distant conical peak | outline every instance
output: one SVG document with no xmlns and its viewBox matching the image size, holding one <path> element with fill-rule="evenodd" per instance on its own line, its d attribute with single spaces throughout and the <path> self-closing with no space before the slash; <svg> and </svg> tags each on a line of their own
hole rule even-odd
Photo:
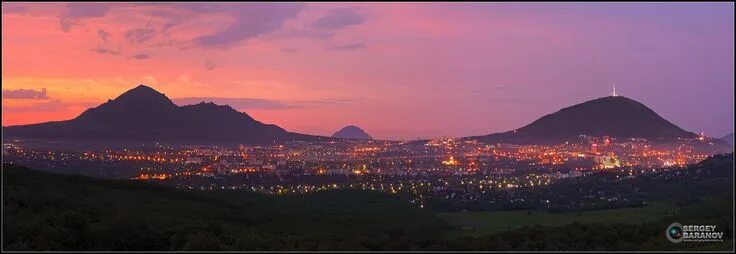
<svg viewBox="0 0 736 254">
<path fill-rule="evenodd" d="M 365 139 L 370 140 L 373 138 L 363 130 L 357 126 L 353 125 L 349 125 L 344 127 L 335 133 L 334 132 L 333 137 L 339 138 L 358 139 Z"/>
</svg>

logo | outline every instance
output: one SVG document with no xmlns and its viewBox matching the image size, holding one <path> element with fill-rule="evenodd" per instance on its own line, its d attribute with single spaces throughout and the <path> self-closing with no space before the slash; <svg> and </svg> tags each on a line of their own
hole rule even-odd
<svg viewBox="0 0 736 254">
<path fill-rule="evenodd" d="M 716 231 L 717 225 L 683 225 L 679 223 L 671 223 L 667 228 L 665 234 L 668 240 L 674 243 L 687 242 L 723 242 L 723 232 Z"/>
<path fill-rule="evenodd" d="M 681 224 L 677 223 L 672 223 L 668 228 L 667 227 L 666 236 L 668 240 L 674 243 L 678 243 L 683 241 L 683 229 Z"/>
</svg>

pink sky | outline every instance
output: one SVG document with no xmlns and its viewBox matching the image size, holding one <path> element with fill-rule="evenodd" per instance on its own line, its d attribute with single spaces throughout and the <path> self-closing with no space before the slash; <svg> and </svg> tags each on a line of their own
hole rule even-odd
<svg viewBox="0 0 736 254">
<path fill-rule="evenodd" d="M 407 139 L 422 137 L 480 135 L 517 128 L 560 108 L 607 95 L 615 81 L 620 94 L 644 103 L 664 117 L 687 130 L 720 136 L 733 132 L 734 28 L 733 3 L 582 4 L 440 3 L 261 4 L 243 3 L 198 4 L 194 3 L 147 4 L 106 3 L 2 3 L 2 122 L 3 126 L 70 119 L 89 107 L 96 106 L 140 84 L 149 85 L 181 104 L 203 100 L 230 105 L 263 122 L 276 124 L 292 132 L 328 135 L 348 124 L 358 125 L 376 138 Z"/>
</svg>

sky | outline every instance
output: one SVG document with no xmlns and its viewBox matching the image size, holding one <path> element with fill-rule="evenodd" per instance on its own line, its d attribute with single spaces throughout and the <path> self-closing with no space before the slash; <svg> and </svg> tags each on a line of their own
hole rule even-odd
<svg viewBox="0 0 736 254">
<path fill-rule="evenodd" d="M 663 117 L 687 130 L 717 137 L 734 132 L 734 3 L 205 3 L 2 3 L 2 126 L 72 119 L 88 108 L 99 105 L 142 83 L 162 92 L 180 106 L 202 101 L 228 104 L 262 122 L 276 124 L 289 131 L 327 136 L 347 125 L 358 125 L 376 139 L 408 139 L 450 136 L 482 135 L 516 129 L 558 109 L 609 95 L 615 82 L 618 94 L 642 102 Z"/>
</svg>

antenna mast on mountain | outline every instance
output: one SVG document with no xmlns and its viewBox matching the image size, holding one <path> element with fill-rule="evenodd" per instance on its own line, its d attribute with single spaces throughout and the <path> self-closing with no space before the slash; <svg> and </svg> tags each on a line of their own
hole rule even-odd
<svg viewBox="0 0 736 254">
<path fill-rule="evenodd" d="M 611 95 L 613 97 L 614 97 L 618 96 L 616 92 L 615 81 L 613 84 L 613 91 Z"/>
</svg>

